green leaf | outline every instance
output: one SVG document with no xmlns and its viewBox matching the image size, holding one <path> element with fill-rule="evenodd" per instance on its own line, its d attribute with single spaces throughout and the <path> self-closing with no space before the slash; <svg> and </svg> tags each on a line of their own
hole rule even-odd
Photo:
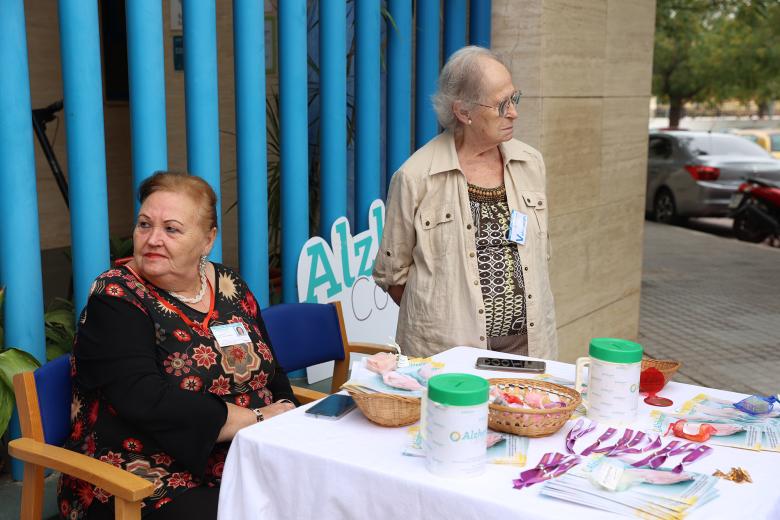
<svg viewBox="0 0 780 520">
<path fill-rule="evenodd" d="M 13 388 L 12 377 L 18 373 L 38 368 L 40 364 L 33 356 L 28 353 L 18 349 L 11 348 L 0 352 L 0 381 L 10 388 Z"/>
<path fill-rule="evenodd" d="M 3 326 L 4 320 L 3 305 L 5 288 L 0 286 L 0 350 L 4 349 L 4 330 Z"/>
<path fill-rule="evenodd" d="M 74 316 L 72 310 L 62 309 L 58 309 L 58 310 L 47 312 L 44 317 L 46 324 L 54 324 L 59 325 L 67 329 L 74 329 Z"/>
<path fill-rule="evenodd" d="M 34 357 L 23 351 L 11 348 L 0 352 L 0 436 L 5 432 L 15 403 L 12 380 L 14 375 L 18 373 L 38 368 L 40 364 Z"/>
<path fill-rule="evenodd" d="M 14 407 L 15 401 L 13 391 L 7 387 L 2 383 L 0 383 L 0 436 L 4 433 L 7 428 Z"/>
<path fill-rule="evenodd" d="M 71 345 L 68 343 L 61 343 L 59 344 L 55 344 L 47 345 L 46 349 L 46 353 L 47 361 L 50 361 L 70 352 L 71 350 Z"/>
</svg>

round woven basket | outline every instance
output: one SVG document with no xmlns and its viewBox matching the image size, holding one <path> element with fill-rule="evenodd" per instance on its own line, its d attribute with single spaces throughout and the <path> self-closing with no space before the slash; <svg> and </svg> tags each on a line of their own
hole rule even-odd
<svg viewBox="0 0 780 520">
<path fill-rule="evenodd" d="M 359 393 L 348 390 L 348 392 L 367 419 L 376 424 L 388 427 L 398 427 L 412 424 L 420 420 L 421 398 L 412 398 L 390 394 L 376 393 Z"/>
<path fill-rule="evenodd" d="M 641 371 L 651 367 L 658 369 L 664 376 L 665 381 L 664 385 L 668 383 L 676 372 L 681 366 L 681 362 L 673 360 L 661 360 L 649 358 L 643 358 L 642 360 Z"/>
<path fill-rule="evenodd" d="M 553 434 L 563 426 L 581 402 L 580 394 L 574 390 L 563 386 L 547 382 L 528 379 L 497 378 L 488 380 L 491 386 L 500 385 L 502 391 L 516 395 L 522 394 L 526 389 L 530 389 L 558 396 L 564 402 L 568 404 L 564 407 L 548 409 L 522 408 L 498 405 L 491 403 L 489 407 L 489 429 L 530 437 L 541 437 Z"/>
</svg>

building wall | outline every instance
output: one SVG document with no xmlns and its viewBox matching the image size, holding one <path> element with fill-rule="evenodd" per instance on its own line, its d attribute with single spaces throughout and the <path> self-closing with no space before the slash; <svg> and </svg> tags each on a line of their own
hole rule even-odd
<svg viewBox="0 0 780 520">
<path fill-rule="evenodd" d="M 520 3 L 512 0 L 493 0 L 493 48 L 508 58 L 516 84 L 524 92 L 515 136 L 540 149 L 547 165 L 552 250 L 551 277 L 556 303 L 561 360 L 570 361 L 587 352 L 589 338 L 600 336 L 638 339 L 646 162 L 647 114 L 651 85 L 655 3 L 651 0 L 533 0 Z"/>
</svg>

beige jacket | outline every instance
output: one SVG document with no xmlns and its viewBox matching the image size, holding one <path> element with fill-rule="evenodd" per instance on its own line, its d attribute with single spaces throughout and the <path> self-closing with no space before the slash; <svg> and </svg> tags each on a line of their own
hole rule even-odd
<svg viewBox="0 0 780 520">
<path fill-rule="evenodd" d="M 405 285 L 398 321 L 396 339 L 405 355 L 428 356 L 458 345 L 486 348 L 486 322 L 477 266 L 475 235 L 465 177 L 461 172 L 452 133 L 444 132 L 413 154 L 392 178 L 388 194 L 385 225 L 373 272 L 377 284 L 385 290 L 391 285 Z M 554 306 L 548 275 L 549 248 L 547 199 L 545 193 L 545 169 L 541 154 L 531 147 L 515 139 L 500 145 L 504 166 L 504 178 L 509 208 L 528 214 L 526 245 L 517 245 L 523 269 L 528 327 L 529 356 L 556 360 L 558 353 Z"/>
</svg>

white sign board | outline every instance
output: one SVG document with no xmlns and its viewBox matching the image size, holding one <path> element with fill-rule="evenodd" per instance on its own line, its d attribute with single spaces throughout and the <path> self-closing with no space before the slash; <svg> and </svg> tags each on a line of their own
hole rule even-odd
<svg viewBox="0 0 780 520">
<path fill-rule="evenodd" d="M 368 217 L 369 229 L 352 237 L 347 217 L 341 217 L 334 222 L 331 228 L 330 244 L 320 237 L 313 237 L 305 243 L 299 256 L 297 275 L 299 301 L 317 303 L 341 301 L 348 341 L 387 344 L 394 340 L 399 308 L 380 287 L 376 285 L 371 275 L 377 251 L 381 240 L 385 214 L 384 203 L 378 199 L 371 204 Z M 332 373 L 332 362 L 308 368 L 309 383 L 329 377 Z"/>
</svg>

